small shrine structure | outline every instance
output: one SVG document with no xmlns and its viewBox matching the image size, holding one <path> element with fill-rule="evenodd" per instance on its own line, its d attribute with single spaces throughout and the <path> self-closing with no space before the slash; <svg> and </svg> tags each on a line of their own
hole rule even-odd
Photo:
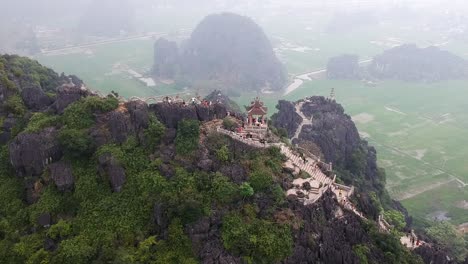
<svg viewBox="0 0 468 264">
<path fill-rule="evenodd" d="M 246 107 L 247 113 L 247 122 L 244 126 L 244 130 L 249 132 L 260 133 L 266 133 L 268 130 L 267 118 L 266 117 L 268 113 L 268 109 L 261 100 L 257 97 L 252 101 L 250 106 Z"/>
</svg>

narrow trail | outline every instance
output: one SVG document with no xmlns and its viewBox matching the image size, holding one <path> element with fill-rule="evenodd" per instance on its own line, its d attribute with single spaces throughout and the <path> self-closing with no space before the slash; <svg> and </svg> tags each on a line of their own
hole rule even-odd
<svg viewBox="0 0 468 264">
<path fill-rule="evenodd" d="M 312 120 L 307 118 L 303 113 L 301 110 L 304 103 L 305 102 L 299 102 L 295 107 L 296 112 L 302 119 L 302 121 L 298 128 L 296 130 L 295 134 L 291 139 L 291 143 L 294 139 L 298 139 L 304 125 L 312 125 Z"/>
</svg>

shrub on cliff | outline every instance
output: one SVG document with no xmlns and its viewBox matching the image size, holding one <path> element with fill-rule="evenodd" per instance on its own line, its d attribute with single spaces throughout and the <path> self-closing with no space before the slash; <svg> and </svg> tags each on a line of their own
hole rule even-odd
<svg viewBox="0 0 468 264">
<path fill-rule="evenodd" d="M 232 213 L 223 218 L 222 237 L 225 248 L 237 255 L 242 256 L 247 262 L 260 263 L 275 263 L 287 257 L 292 251 L 292 247 L 293 243 L 291 234 L 288 226 L 276 224 L 263 220 L 257 219 L 247 219 L 239 213 Z"/>
<path fill-rule="evenodd" d="M 199 134 L 200 136 L 199 126 L 199 122 L 196 120 L 182 120 L 178 126 L 176 138 L 176 147 L 177 153 L 183 155 L 188 155 L 194 151 L 198 148 Z"/>
</svg>

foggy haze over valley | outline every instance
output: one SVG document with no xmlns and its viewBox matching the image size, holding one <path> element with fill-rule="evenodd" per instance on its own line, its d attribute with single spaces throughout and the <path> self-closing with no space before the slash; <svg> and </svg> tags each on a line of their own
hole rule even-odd
<svg viewBox="0 0 468 264">
<path fill-rule="evenodd" d="M 0 0 L 0 219 L 0 263 L 297 263 L 468 264 L 468 35 L 468 2 L 464 0 L 177 0 Z"/>
</svg>

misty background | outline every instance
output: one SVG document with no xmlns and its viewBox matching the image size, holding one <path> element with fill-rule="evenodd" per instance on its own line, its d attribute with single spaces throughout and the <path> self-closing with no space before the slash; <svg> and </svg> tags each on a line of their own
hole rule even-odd
<svg viewBox="0 0 468 264">
<path fill-rule="evenodd" d="M 72 1 L 46 0 L 21 0 L 17 1 L 2 1 L 2 9 L 7 10 L 0 18 L 0 51 L 27 54 L 35 54 L 42 50 L 95 41 L 96 39 L 110 37 L 120 37 L 151 32 L 167 32 L 193 28 L 195 24 L 208 14 L 228 11 L 251 17 L 264 28 L 270 35 L 275 33 L 275 25 L 282 24 L 282 28 L 295 30 L 307 22 L 311 34 L 331 30 L 338 32 L 347 31 L 373 23 L 392 23 L 397 27 L 402 23 L 414 30 L 449 31 L 455 37 L 465 38 L 466 34 L 468 4 L 461 0 L 446 1 L 428 0 L 385 0 L 363 1 L 353 0 L 319 1 L 308 1 L 294 0 L 290 1 L 274 0 L 247 1 L 223 0 L 202 0 L 198 1 L 178 0 L 165 1 L 161 0 L 94 0 Z"/>
</svg>

